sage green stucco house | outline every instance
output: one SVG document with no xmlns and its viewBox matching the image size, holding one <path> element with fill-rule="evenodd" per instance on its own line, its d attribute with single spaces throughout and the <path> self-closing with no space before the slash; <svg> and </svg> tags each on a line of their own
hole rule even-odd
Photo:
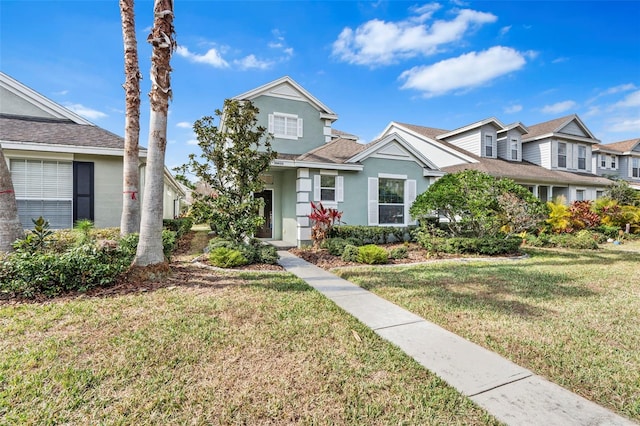
<svg viewBox="0 0 640 426">
<path fill-rule="evenodd" d="M 265 199 L 265 206 L 261 214 L 266 218 L 265 225 L 256 235 L 261 238 L 284 241 L 293 245 L 301 245 L 310 242 L 311 225 L 307 216 L 311 211 L 310 201 L 321 201 L 324 206 L 336 208 L 344 213 L 342 219 L 345 224 L 356 225 L 406 226 L 412 224 L 408 211 L 417 194 L 423 192 L 438 177 L 444 174 L 422 154 L 399 135 L 393 133 L 368 144 L 358 143 L 357 138 L 332 128 L 339 116 L 289 77 L 285 76 L 234 98 L 240 100 L 251 100 L 259 109 L 258 124 L 266 127 L 274 135 L 273 148 L 279 155 L 264 178 L 267 187 L 259 196 Z"/>
</svg>

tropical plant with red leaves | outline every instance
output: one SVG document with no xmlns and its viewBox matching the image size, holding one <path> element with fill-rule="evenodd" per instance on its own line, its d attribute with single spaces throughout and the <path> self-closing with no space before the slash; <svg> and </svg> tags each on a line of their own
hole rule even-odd
<svg viewBox="0 0 640 426">
<path fill-rule="evenodd" d="M 601 219 L 597 212 L 594 210 L 592 201 L 586 200 L 582 201 L 575 201 L 570 205 L 569 209 L 571 226 L 575 230 L 586 229 L 590 229 L 594 228 L 600 224 Z"/>
<path fill-rule="evenodd" d="M 315 203 L 311 201 L 312 212 L 307 216 L 313 223 L 311 236 L 315 248 L 318 248 L 326 238 L 330 230 L 336 223 L 340 223 L 343 212 L 341 212 L 334 208 L 327 208 L 323 206 L 321 202 Z"/>
</svg>

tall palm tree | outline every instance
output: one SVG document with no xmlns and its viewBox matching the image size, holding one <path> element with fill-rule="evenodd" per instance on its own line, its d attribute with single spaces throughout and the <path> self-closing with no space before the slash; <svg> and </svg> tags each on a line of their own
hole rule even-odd
<svg viewBox="0 0 640 426">
<path fill-rule="evenodd" d="M 23 236 L 24 232 L 21 224 L 19 220 L 16 200 L 12 181 L 10 171 L 7 165 L 2 148 L 0 145 L 0 252 L 10 252 L 12 249 L 12 243 Z"/>
<path fill-rule="evenodd" d="M 167 142 L 166 134 L 167 128 L 168 104 L 171 97 L 170 74 L 171 70 L 170 60 L 176 45 L 175 39 L 173 4 L 173 0 L 154 0 L 154 25 L 148 40 L 153 46 L 150 77 L 152 85 L 150 93 L 150 115 L 149 136 L 145 177 L 144 195 L 141 212 L 140 236 L 136 256 L 132 264 L 139 266 L 147 266 L 164 262 L 164 258 L 162 242 L 162 225 L 165 151 Z"/>
<path fill-rule="evenodd" d="M 124 150 L 123 167 L 123 205 L 120 228 L 120 232 L 123 236 L 132 233 L 139 232 L 140 219 L 139 175 L 138 166 L 139 162 L 140 102 L 140 81 L 142 77 L 139 68 L 135 27 L 134 0 L 120 0 L 120 6 L 122 26 L 124 50 L 125 83 L 124 83 L 126 111 L 125 116 Z"/>
</svg>

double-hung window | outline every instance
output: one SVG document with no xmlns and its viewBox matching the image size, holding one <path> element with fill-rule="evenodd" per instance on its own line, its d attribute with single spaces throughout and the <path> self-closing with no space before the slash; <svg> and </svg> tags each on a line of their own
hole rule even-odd
<svg viewBox="0 0 640 426">
<path fill-rule="evenodd" d="M 606 156 L 602 154 L 600 154 L 600 168 L 605 169 L 607 166 Z"/>
<path fill-rule="evenodd" d="M 296 139 L 303 137 L 303 120 L 296 115 L 283 113 L 274 112 L 273 114 L 269 114 L 268 118 L 269 122 L 268 131 L 273 134 L 275 138 Z"/>
<path fill-rule="evenodd" d="M 585 199 L 585 195 L 586 191 L 583 189 L 577 189 L 576 192 L 576 201 L 584 201 Z"/>
<path fill-rule="evenodd" d="M 586 170 L 586 147 L 579 144 L 578 149 L 578 169 L 581 170 Z"/>
<path fill-rule="evenodd" d="M 314 201 L 320 201 L 329 205 L 335 204 L 339 202 L 343 202 L 343 176 L 339 176 L 336 171 L 332 171 L 330 170 L 326 171 L 322 170 L 320 174 L 314 176 Z"/>
<path fill-rule="evenodd" d="M 416 197 L 416 180 L 409 179 L 404 175 L 391 175 L 382 173 L 376 178 L 369 178 L 368 183 L 368 196 L 369 200 L 368 213 L 368 225 L 388 225 L 405 226 L 410 224 L 409 209 Z"/>
<path fill-rule="evenodd" d="M 632 158 L 631 161 L 631 177 L 636 178 L 640 178 L 640 158 Z"/>
<path fill-rule="evenodd" d="M 494 153 L 495 149 L 494 144 L 494 140 L 493 135 L 485 135 L 485 156 L 488 157 L 494 157 Z"/>
<path fill-rule="evenodd" d="M 616 157 L 617 156 L 613 155 L 609 157 L 611 158 L 610 159 L 611 169 L 616 169 Z"/>
<path fill-rule="evenodd" d="M 518 160 L 518 139 L 516 138 L 512 138 L 510 142 L 511 158 L 513 160 Z"/>
<path fill-rule="evenodd" d="M 18 215 L 23 227 L 29 229 L 33 227 L 32 219 L 36 219 L 41 216 L 48 220 L 52 229 L 71 228 L 73 220 L 72 204 L 73 196 L 73 163 L 60 161 L 17 159 L 10 159 L 11 174 L 18 207 Z"/>
<path fill-rule="evenodd" d="M 557 164 L 559 168 L 566 168 L 567 164 L 567 144 L 562 142 L 558 142 Z"/>
</svg>

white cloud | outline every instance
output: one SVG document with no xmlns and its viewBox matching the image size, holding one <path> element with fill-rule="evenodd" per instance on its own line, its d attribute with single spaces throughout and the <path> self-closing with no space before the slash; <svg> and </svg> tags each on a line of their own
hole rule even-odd
<svg viewBox="0 0 640 426">
<path fill-rule="evenodd" d="M 186 145 L 196 145 L 198 144 L 198 140 L 196 139 L 190 139 L 186 141 Z"/>
<path fill-rule="evenodd" d="M 510 25 L 508 26 L 502 27 L 500 30 L 500 35 L 503 36 L 505 35 L 511 30 L 512 26 Z"/>
<path fill-rule="evenodd" d="M 107 117 L 108 115 L 100 111 L 92 109 L 83 105 L 79 104 L 65 103 L 64 106 L 77 114 L 91 120 L 94 120 Z"/>
<path fill-rule="evenodd" d="M 191 129 L 192 128 L 192 124 L 189 122 L 178 122 L 176 125 L 176 127 L 181 128 Z"/>
<path fill-rule="evenodd" d="M 577 105 L 575 101 L 569 100 L 559 102 L 551 105 L 547 105 L 542 108 L 541 112 L 548 114 L 558 114 L 569 110 L 573 108 Z"/>
<path fill-rule="evenodd" d="M 562 63 L 567 61 L 570 59 L 567 57 L 559 57 L 553 60 L 552 61 L 553 64 L 560 63 Z"/>
<path fill-rule="evenodd" d="M 69 90 L 60 90 L 62 91 L 54 92 L 55 95 L 63 96 L 68 94 L 69 92 Z"/>
<path fill-rule="evenodd" d="M 255 55 L 251 54 L 239 60 L 234 60 L 234 64 L 240 67 L 239 68 L 243 70 L 252 69 L 260 69 L 262 70 L 270 68 L 274 62 L 259 60 Z"/>
<path fill-rule="evenodd" d="M 613 106 L 618 107 L 635 107 L 640 106 L 640 90 L 638 90 L 634 92 L 629 94 L 622 100 L 618 102 Z"/>
<path fill-rule="evenodd" d="M 627 91 L 633 90 L 637 89 L 635 85 L 631 83 L 627 83 L 629 84 L 624 84 L 612 87 L 602 92 L 600 95 L 605 95 L 614 94 Z"/>
<path fill-rule="evenodd" d="M 191 62 L 207 64 L 217 68 L 227 68 L 229 65 L 222 57 L 220 53 L 216 48 L 212 48 L 208 50 L 205 54 L 201 55 L 190 52 L 187 47 L 183 46 L 178 46 L 176 50 L 177 54 L 185 58 Z"/>
<path fill-rule="evenodd" d="M 640 117 L 636 118 L 620 118 L 616 120 L 607 127 L 607 130 L 611 132 L 627 132 L 640 133 Z"/>
<path fill-rule="evenodd" d="M 497 20 L 496 15 L 467 9 L 459 10 L 457 16 L 449 21 L 435 20 L 430 27 L 423 21 L 431 19 L 431 15 L 435 11 L 436 5 L 427 5 L 427 7 L 416 8 L 412 10 L 416 15 L 402 21 L 390 22 L 374 19 L 366 22 L 355 29 L 345 27 L 333 44 L 333 55 L 348 63 L 362 65 L 383 65 L 393 63 L 403 58 L 409 58 L 421 55 L 430 55 L 436 53 L 440 46 L 460 40 L 471 29 Z"/>
<path fill-rule="evenodd" d="M 516 105 L 511 105 L 503 109 L 506 114 L 512 114 L 520 112 L 523 108 L 522 105 L 518 104 L 514 104 Z"/>
<path fill-rule="evenodd" d="M 435 96 L 459 89 L 466 89 L 479 86 L 505 74 L 522 68 L 526 63 L 523 54 L 511 48 L 499 46 L 495 46 L 487 50 L 479 52 L 472 52 L 453 58 L 441 61 L 432 65 L 415 67 L 402 73 L 399 78 L 405 80 L 402 89 L 416 89 L 424 92 L 427 97 Z"/>
</svg>

